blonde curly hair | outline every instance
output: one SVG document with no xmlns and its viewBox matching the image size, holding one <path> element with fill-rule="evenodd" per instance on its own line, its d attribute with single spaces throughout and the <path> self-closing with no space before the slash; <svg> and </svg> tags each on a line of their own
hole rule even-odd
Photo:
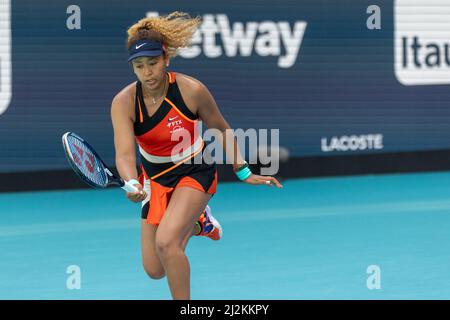
<svg viewBox="0 0 450 320">
<path fill-rule="evenodd" d="M 143 39 L 162 41 L 166 51 L 166 55 L 173 58 L 176 54 L 178 49 L 180 48 L 189 46 L 191 39 L 201 23 L 201 18 L 199 17 L 192 18 L 189 14 L 182 12 L 176 11 L 164 16 L 143 18 L 133 25 L 127 30 L 128 37 L 127 42 L 127 48 L 129 49 L 134 42 Z"/>
</svg>

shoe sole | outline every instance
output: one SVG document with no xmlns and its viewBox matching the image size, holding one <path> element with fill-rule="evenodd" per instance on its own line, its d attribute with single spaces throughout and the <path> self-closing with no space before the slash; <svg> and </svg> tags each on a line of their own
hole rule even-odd
<svg viewBox="0 0 450 320">
<path fill-rule="evenodd" d="M 214 227 L 218 229 L 219 231 L 219 239 L 216 240 L 218 240 L 222 238 L 223 232 L 222 228 L 219 222 L 212 216 L 211 211 L 211 209 L 208 204 L 207 206 L 207 210 L 210 212 L 208 212 L 209 218 Z"/>
</svg>

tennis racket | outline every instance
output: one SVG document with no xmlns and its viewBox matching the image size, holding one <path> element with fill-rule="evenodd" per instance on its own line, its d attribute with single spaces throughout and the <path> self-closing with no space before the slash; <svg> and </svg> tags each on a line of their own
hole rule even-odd
<svg viewBox="0 0 450 320">
<path fill-rule="evenodd" d="M 75 172 L 85 183 L 94 188 L 105 188 L 109 186 L 118 186 L 128 192 L 139 192 L 139 190 L 133 185 L 114 175 L 111 171 L 101 159 L 94 149 L 83 139 L 74 133 L 72 132 L 67 132 L 62 137 L 62 141 L 66 157 L 71 167 Z"/>
</svg>

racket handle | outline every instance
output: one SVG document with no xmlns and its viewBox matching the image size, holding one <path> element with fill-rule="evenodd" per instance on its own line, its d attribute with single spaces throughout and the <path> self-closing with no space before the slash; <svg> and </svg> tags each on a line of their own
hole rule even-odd
<svg viewBox="0 0 450 320">
<path fill-rule="evenodd" d="M 132 193 L 135 192 L 139 192 L 139 190 L 133 185 L 136 183 L 140 183 L 136 180 L 132 179 L 128 181 L 124 181 L 124 185 L 121 188 L 128 192 Z"/>
</svg>

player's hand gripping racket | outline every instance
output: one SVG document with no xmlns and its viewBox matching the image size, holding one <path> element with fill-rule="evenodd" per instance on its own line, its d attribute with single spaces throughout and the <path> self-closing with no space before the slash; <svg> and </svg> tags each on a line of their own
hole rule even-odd
<svg viewBox="0 0 450 320">
<path fill-rule="evenodd" d="M 62 141 L 67 160 L 72 168 L 83 181 L 92 187 L 97 188 L 105 188 L 112 185 L 121 187 L 123 189 L 128 192 L 140 192 L 136 187 L 113 174 L 91 146 L 83 139 L 74 133 L 68 132 L 62 136 Z"/>
</svg>

